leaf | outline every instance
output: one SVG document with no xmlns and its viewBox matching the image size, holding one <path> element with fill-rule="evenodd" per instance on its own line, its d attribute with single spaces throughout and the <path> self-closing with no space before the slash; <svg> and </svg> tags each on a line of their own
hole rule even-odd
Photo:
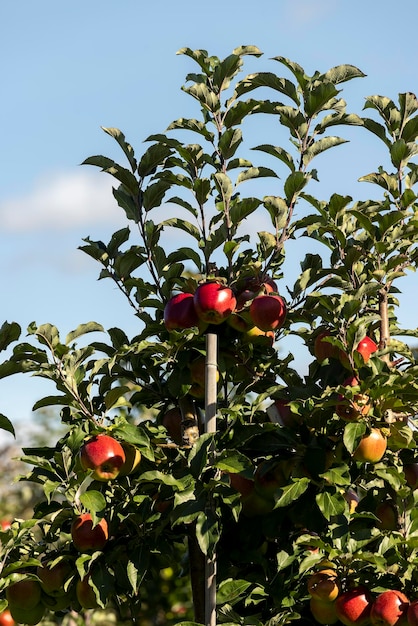
<svg viewBox="0 0 418 626">
<path fill-rule="evenodd" d="M 367 76 L 360 69 L 352 65 L 347 64 L 343 64 L 332 68 L 326 72 L 323 76 L 326 79 L 330 81 L 334 84 L 338 84 L 342 82 L 345 82 L 354 78 L 363 77 Z"/>
<path fill-rule="evenodd" d="M 243 140 L 242 133 L 241 129 L 237 128 L 230 128 L 225 131 L 221 136 L 218 143 L 219 148 L 225 161 L 226 161 L 233 157 L 236 151 L 242 142 Z"/>
<path fill-rule="evenodd" d="M 214 134 L 207 129 L 204 123 L 198 120 L 192 119 L 181 118 L 174 121 L 168 126 L 167 130 L 187 130 L 198 133 L 202 136 L 208 141 L 212 143 L 214 140 Z"/>
<path fill-rule="evenodd" d="M 251 587 L 252 583 L 245 580 L 227 579 L 221 581 L 218 588 L 216 602 L 218 606 L 227 603 L 232 605 L 238 601 L 246 595 L 247 590 Z"/>
<path fill-rule="evenodd" d="M 300 171 L 296 171 L 288 176 L 285 182 L 284 187 L 286 198 L 289 203 L 294 201 L 295 197 L 298 195 L 308 182 L 309 176 Z"/>
<path fill-rule="evenodd" d="M 221 197 L 224 202 L 229 202 L 232 196 L 233 188 L 232 182 L 230 178 L 225 174 L 219 172 L 212 175 L 219 193 Z"/>
<path fill-rule="evenodd" d="M 74 330 L 69 333 L 68 334 L 65 340 L 66 345 L 71 344 L 75 339 L 88 333 L 95 332 L 104 332 L 104 329 L 102 325 L 93 321 L 87 323 L 81 324 Z"/>
<path fill-rule="evenodd" d="M 4 322 L 0 328 L 0 351 L 4 350 L 13 342 L 18 340 L 20 336 L 21 331 L 21 327 L 15 322 L 10 323 Z"/>
<path fill-rule="evenodd" d="M 292 483 L 283 487 L 282 490 L 282 495 L 278 499 L 275 504 L 274 508 L 284 507 L 289 505 L 296 500 L 305 492 L 308 487 L 310 482 L 307 477 L 301 477 L 303 478 L 297 479 Z"/>
<path fill-rule="evenodd" d="M 266 144 L 261 144 L 251 149 L 261 151 L 269 154 L 277 158 L 287 165 L 292 172 L 296 171 L 296 167 L 292 156 L 287 151 L 282 148 L 278 146 L 274 146 Z"/>
<path fill-rule="evenodd" d="M 216 467 L 222 471 L 233 473 L 242 473 L 248 470 L 252 470 L 252 464 L 249 458 L 237 450 L 224 450 L 216 455 L 214 465 Z"/>
<path fill-rule="evenodd" d="M 162 165 L 167 158 L 173 153 L 170 147 L 161 143 L 157 143 L 148 147 L 140 159 L 138 166 L 138 174 L 142 179 L 154 173 L 158 166 Z"/>
<path fill-rule="evenodd" d="M 361 438 L 365 433 L 367 429 L 366 425 L 363 423 L 349 423 L 345 425 L 343 437 L 343 441 L 346 448 L 348 452 L 353 453 L 357 446 Z"/>
<path fill-rule="evenodd" d="M 0 429 L 8 432 L 15 436 L 15 431 L 11 421 L 4 415 L 0 413 Z"/>
<path fill-rule="evenodd" d="M 265 167 L 252 167 L 242 172 L 238 175 L 236 183 L 237 185 L 247 180 L 250 180 L 255 178 L 266 177 L 273 177 L 278 178 L 277 174 L 272 169 Z"/>
<path fill-rule="evenodd" d="M 80 501 L 85 508 L 93 515 L 93 513 L 97 513 L 104 512 L 106 508 L 106 500 L 102 493 L 98 491 L 94 490 L 89 490 L 91 491 L 86 491 L 80 495 Z M 94 519 L 92 523 L 96 523 Z"/>
<path fill-rule="evenodd" d="M 102 127 L 102 130 L 115 139 L 122 149 L 128 160 L 131 166 L 132 171 L 135 172 L 137 167 L 137 163 L 134 155 L 134 151 L 131 145 L 125 141 L 125 135 L 119 129 L 115 128 L 108 128 Z"/>
<path fill-rule="evenodd" d="M 333 517 L 338 515 L 344 512 L 346 505 L 345 499 L 339 494 L 334 494 L 332 495 L 327 491 L 317 494 L 316 499 L 317 504 L 321 512 L 328 521 Z"/>
<path fill-rule="evenodd" d="M 163 179 L 159 180 L 159 181 L 148 186 L 143 193 L 143 205 L 145 210 L 149 211 L 153 208 L 160 206 L 164 198 L 165 194 L 171 186 L 168 182 Z"/>
<path fill-rule="evenodd" d="M 135 195 L 138 194 L 139 188 L 139 184 L 132 172 L 116 163 L 116 162 L 109 158 L 101 155 L 95 155 L 83 160 L 82 165 L 92 165 L 101 168 L 103 172 L 108 173 L 124 185 L 129 192 Z"/>
<path fill-rule="evenodd" d="M 328 136 L 320 139 L 314 142 L 303 154 L 303 161 L 305 166 L 314 158 L 318 155 L 327 150 L 331 148 L 348 142 L 344 139 L 336 136 Z"/>
<path fill-rule="evenodd" d="M 218 519 L 214 512 L 211 508 L 206 508 L 205 511 L 199 513 L 196 524 L 196 536 L 200 549 L 207 556 L 212 557 L 215 551 L 216 546 L 220 538 L 220 531 Z"/>
<path fill-rule="evenodd" d="M 295 86 L 292 82 L 285 78 L 279 78 L 276 74 L 269 72 L 262 72 L 249 75 L 237 84 L 235 90 L 237 95 L 240 96 L 250 91 L 260 87 L 268 87 L 291 98 L 296 105 L 299 105 L 299 97 Z"/>
</svg>

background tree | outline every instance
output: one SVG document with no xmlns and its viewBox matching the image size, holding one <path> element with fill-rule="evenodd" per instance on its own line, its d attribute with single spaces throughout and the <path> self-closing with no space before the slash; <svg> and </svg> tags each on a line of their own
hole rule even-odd
<svg viewBox="0 0 418 626">
<path fill-rule="evenodd" d="M 59 405 L 67 432 L 52 446 L 23 450 L 32 468 L 27 479 L 43 486 L 44 498 L 36 505 L 33 518 L 8 530 L 2 545 L 3 566 L 0 591 L 7 600 L 21 580 L 41 581 L 40 565 L 71 564 L 60 586 L 64 600 L 51 608 L 57 613 L 91 607 L 114 607 L 121 620 L 142 621 L 150 587 L 169 567 L 179 576 L 190 571 L 195 622 L 204 623 L 204 559 L 217 560 L 217 622 L 232 624 L 272 624 L 298 621 L 347 624 L 346 596 L 361 587 L 367 610 L 378 611 L 378 599 L 385 590 L 404 591 L 403 612 L 416 598 L 416 432 L 414 422 L 418 404 L 417 365 L 406 340 L 418 333 L 398 327 L 397 280 L 416 265 L 417 207 L 414 189 L 417 173 L 418 101 L 412 93 L 400 94 L 397 103 L 381 95 L 365 98 L 371 118 L 347 112 L 340 85 L 364 74 L 348 64 L 308 76 L 300 65 L 280 56 L 272 60 L 290 79 L 266 70 L 239 79 L 245 55 L 262 56 L 255 46 L 242 46 L 222 61 L 203 50 L 182 50 L 199 68 L 188 75 L 183 89 L 199 103 L 200 118 L 175 120 L 164 133 L 150 136 L 140 159 L 119 129 L 105 128 L 124 152 L 124 166 L 105 156 L 92 156 L 83 163 L 99 167 L 118 181 L 112 193 L 132 225 L 113 234 L 108 244 L 86 238 L 81 249 L 101 264 L 100 278 L 112 278 L 139 320 L 138 335 L 129 339 L 121 328 L 104 329 L 95 322 L 83 324 L 63 338 L 53 324 L 30 324 L 28 334 L 35 341 L 19 343 L 17 325 L 2 326 L 1 347 L 13 346 L 13 354 L 0 367 L 1 377 L 25 371 L 52 380 L 58 393 L 41 399 L 35 408 Z M 327 200 L 318 200 L 306 190 L 319 176 L 311 164 L 318 155 L 346 141 L 333 133 L 334 126 L 356 125 L 378 136 L 390 156 L 390 172 L 381 167 L 361 179 L 384 189 L 377 199 L 357 200 L 335 193 Z M 290 139 L 288 150 L 274 143 L 261 143 L 254 149 L 265 162 L 254 164 L 244 140 L 244 125 L 259 115 L 272 116 L 273 128 Z M 217 432 L 203 432 L 206 410 L 207 334 L 217 336 Z M 295 241 L 313 243 L 322 251 L 302 254 L 299 277 L 290 285 L 282 270 L 286 252 Z M 300 337 L 312 356 L 306 376 L 292 368 L 293 355 L 283 353 L 282 338 L 293 335 Z M 80 545 L 73 522 L 86 513 L 102 535 L 100 542 Z M 87 465 L 88 445 L 105 434 L 112 437 L 111 449 L 101 446 L 105 461 Z M 44 587 L 28 620 L 38 622 L 51 603 Z M 270 230 L 260 230 L 253 239 L 245 230 L 246 220 L 267 216 Z M 171 250 L 167 236 L 172 230 L 191 242 Z M 256 191 L 261 183 L 269 195 L 244 195 L 245 187 Z M 109 468 L 120 472 L 112 481 L 102 478 Z M 99 334 L 95 341 L 84 343 L 87 333 Z"/>
</svg>

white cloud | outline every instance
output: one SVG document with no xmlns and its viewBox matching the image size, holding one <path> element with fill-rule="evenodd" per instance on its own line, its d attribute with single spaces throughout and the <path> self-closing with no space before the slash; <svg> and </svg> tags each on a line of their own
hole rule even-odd
<svg viewBox="0 0 418 626">
<path fill-rule="evenodd" d="M 44 231 L 58 231 L 78 228 L 81 226 L 100 223 L 117 223 L 122 211 L 117 205 L 111 191 L 112 179 L 104 174 L 93 173 L 81 169 L 73 171 L 56 173 L 45 176 L 36 183 L 32 190 L 20 196 L 0 201 L 0 217 L 3 233 L 18 233 Z"/>
</svg>

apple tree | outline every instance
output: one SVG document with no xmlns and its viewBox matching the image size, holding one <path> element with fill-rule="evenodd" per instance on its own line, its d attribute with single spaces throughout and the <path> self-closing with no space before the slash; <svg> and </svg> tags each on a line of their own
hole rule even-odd
<svg viewBox="0 0 418 626">
<path fill-rule="evenodd" d="M 0 330 L 0 346 L 12 353 L 0 366 L 1 377 L 24 372 L 49 379 L 57 391 L 36 403 L 35 408 L 58 406 L 66 432 L 54 445 L 23 449 L 23 458 L 31 467 L 24 480 L 42 485 L 43 493 L 30 520 L 16 521 L 1 537 L 0 609 L 7 606 L 26 623 L 37 623 L 46 615 L 110 607 L 127 623 L 144 623 L 152 586 L 162 589 L 161 571 L 190 582 L 191 595 L 167 621 L 204 624 L 360 624 L 416 623 L 418 526 L 415 504 L 418 497 L 417 414 L 418 392 L 416 356 L 408 342 L 416 342 L 418 331 L 399 327 L 399 280 L 417 266 L 418 206 L 414 189 L 418 176 L 418 101 L 413 93 L 400 93 L 396 101 L 384 96 L 366 96 L 363 115 L 347 111 L 341 85 L 365 75 L 351 64 L 308 75 L 299 64 L 281 56 L 272 59 L 273 69 L 242 76 L 245 57 L 262 58 L 259 48 L 243 45 L 222 60 L 202 50 L 180 50 L 195 65 L 182 88 L 197 104 L 196 117 L 175 119 L 164 132 L 150 135 L 140 156 L 118 128 L 103 128 L 123 153 L 122 162 L 98 154 L 83 161 L 113 176 L 115 203 L 124 211 L 128 226 L 114 233 L 106 243 L 87 237 L 80 248 L 101 265 L 99 279 L 111 279 L 138 320 L 138 334 L 130 339 L 121 328 L 104 329 L 96 322 L 83 323 L 64 337 L 52 323 L 28 325 L 28 340 L 19 343 L 20 329 L 6 322 Z M 325 200 L 312 195 L 320 176 L 312 161 L 347 141 L 334 128 L 350 126 L 379 140 L 385 163 L 361 178 L 376 193 L 365 201 L 335 192 Z M 292 341 L 302 343 L 310 362 L 306 373 L 299 372 L 287 347 Z M 250 148 L 244 138 L 245 129 L 259 122 L 261 136 L 267 120 L 269 136 Z M 33 606 L 24 613 L 15 597 L 25 584 Z M 285 254 L 298 255 L 300 270 L 289 278 Z M 46 584 L 53 570 L 54 590 Z"/>
</svg>

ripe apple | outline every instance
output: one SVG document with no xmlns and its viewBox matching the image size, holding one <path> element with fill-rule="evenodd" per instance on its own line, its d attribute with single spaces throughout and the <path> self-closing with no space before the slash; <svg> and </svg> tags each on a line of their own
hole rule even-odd
<svg viewBox="0 0 418 626">
<path fill-rule="evenodd" d="M 393 626 L 407 623 L 407 613 L 409 605 L 409 600 L 402 592 L 395 590 L 387 590 L 378 595 L 373 602 L 370 615 L 370 620 L 373 626 Z"/>
<path fill-rule="evenodd" d="M 71 527 L 71 534 L 72 540 L 77 550 L 81 552 L 85 552 L 95 550 L 102 550 L 106 544 L 108 539 L 108 526 L 107 521 L 103 518 L 94 526 L 90 513 L 82 513 L 73 520 Z"/>
<path fill-rule="evenodd" d="M 384 530 L 394 531 L 398 529 L 398 514 L 394 502 L 389 500 L 387 500 L 380 503 L 377 507 L 375 513 L 379 520 L 379 527 Z"/>
<path fill-rule="evenodd" d="M 418 600 L 414 600 L 409 604 L 407 612 L 407 621 L 409 626 L 418 626 Z"/>
<path fill-rule="evenodd" d="M 290 407 L 288 401 L 284 399 L 275 399 L 272 405 L 267 408 L 267 414 L 271 422 L 280 424 L 281 425 L 292 429 L 297 428 L 300 424 L 300 420 L 298 415 L 292 412 Z"/>
<path fill-rule="evenodd" d="M 10 612 L 14 620 L 19 624 L 24 624 L 28 626 L 33 626 L 37 624 L 41 621 L 44 616 L 46 610 L 42 602 L 40 602 L 31 608 L 27 608 L 24 604 L 18 605 L 10 605 Z"/>
<path fill-rule="evenodd" d="M 65 610 L 70 608 L 73 602 L 74 598 L 74 590 L 72 586 L 68 592 L 63 593 L 62 595 L 56 596 L 52 596 L 45 593 L 42 594 L 42 603 L 45 607 L 51 611 L 56 612 Z"/>
<path fill-rule="evenodd" d="M 254 480 L 248 478 L 238 473 L 228 473 L 229 478 L 231 487 L 240 493 L 244 497 L 252 493 L 254 489 Z"/>
<path fill-rule="evenodd" d="M 353 399 L 347 399 L 341 393 L 339 396 L 339 404 L 336 405 L 336 414 L 342 419 L 349 422 L 353 422 L 358 421 L 369 413 L 371 409 L 371 405 L 369 401 L 369 397 L 365 394 L 359 394 L 354 395 Z M 348 387 L 355 387 L 359 385 L 358 379 L 354 376 L 351 376 L 343 382 L 343 386 Z"/>
<path fill-rule="evenodd" d="M 161 423 L 166 429 L 170 437 L 175 444 L 182 445 L 182 430 L 181 426 L 182 420 L 182 416 L 180 408 L 174 407 L 166 411 L 163 416 Z"/>
<path fill-rule="evenodd" d="M 1 531 L 5 532 L 6 531 L 11 528 L 11 520 L 7 519 L 4 519 L 0 521 L 0 525 Z"/>
<path fill-rule="evenodd" d="M 199 284 L 194 295 L 194 306 L 199 319 L 206 323 L 218 325 L 225 321 L 235 309 L 236 305 L 236 299 L 232 290 L 228 287 L 216 281 L 211 281 Z"/>
<path fill-rule="evenodd" d="M 83 444 L 80 450 L 80 461 L 81 465 L 84 470 L 93 470 L 92 476 L 97 480 L 102 481 L 107 481 L 116 478 L 121 468 L 125 462 L 125 453 L 121 444 L 115 439 L 105 434 L 98 434 Z"/>
<path fill-rule="evenodd" d="M 164 324 L 168 330 L 178 330 L 195 327 L 199 325 L 199 318 L 196 312 L 194 304 L 194 296 L 190 293 L 180 293 L 173 296 L 166 304 L 164 310 Z"/>
<path fill-rule="evenodd" d="M 133 474 L 137 470 L 141 460 L 142 456 L 140 450 L 135 446 L 126 442 L 122 442 L 122 446 L 125 456 L 125 461 L 121 467 L 118 476 L 125 476 Z"/>
<path fill-rule="evenodd" d="M 362 356 L 365 363 L 367 363 L 370 358 L 371 354 L 378 350 L 378 346 L 370 337 L 366 336 L 357 344 L 356 351 Z"/>
<path fill-rule="evenodd" d="M 315 337 L 314 344 L 314 354 L 318 361 L 322 362 L 326 359 L 332 358 L 340 360 L 345 359 L 347 360 L 347 356 L 339 347 L 335 346 L 325 339 L 329 338 L 333 338 L 333 334 L 328 330 L 323 330 Z"/>
<path fill-rule="evenodd" d="M 0 613 L 0 626 L 16 626 L 16 623 L 11 614 L 9 609 L 6 609 Z"/>
<path fill-rule="evenodd" d="M 94 609 L 100 607 L 94 590 L 89 582 L 90 576 L 86 576 L 82 580 L 78 580 L 76 584 L 76 596 L 78 601 L 83 609 Z"/>
<path fill-rule="evenodd" d="M 356 449 L 352 455 L 355 460 L 363 462 L 376 463 L 382 459 L 385 453 L 387 446 L 387 439 L 379 428 L 372 427 L 369 434 L 365 434 L 361 439 Z"/>
<path fill-rule="evenodd" d="M 310 575 L 307 582 L 308 592 L 311 597 L 324 601 L 333 602 L 340 595 L 341 587 L 336 570 L 328 568 L 316 572 Z"/>
<path fill-rule="evenodd" d="M 403 467 L 405 478 L 408 485 L 411 489 L 416 489 L 418 486 L 418 463 L 406 463 Z"/>
<path fill-rule="evenodd" d="M 23 606 L 29 610 L 37 606 L 41 601 L 42 588 L 39 582 L 33 579 L 26 578 L 28 579 L 23 579 L 13 584 L 6 588 L 6 598 L 9 604 L 9 607 L 13 615 L 12 608 L 16 606 Z"/>
<path fill-rule="evenodd" d="M 264 498 L 268 500 L 274 500 L 274 497 L 277 491 L 288 483 L 288 479 L 290 474 L 288 463 L 287 461 L 280 461 L 275 464 L 266 461 L 262 461 L 257 468 L 254 475 L 254 484 L 256 492 Z"/>
<path fill-rule="evenodd" d="M 251 303 L 249 311 L 251 319 L 255 326 L 264 331 L 270 331 L 279 329 L 284 323 L 287 311 L 284 299 L 278 295 L 268 294 L 266 295 L 258 295 Z"/>
<path fill-rule="evenodd" d="M 50 568 L 47 563 L 37 567 L 37 575 L 41 582 L 42 589 L 48 596 L 63 596 L 66 592 L 64 588 L 65 583 L 73 573 L 73 568 L 71 564 L 68 560 L 61 560 Z"/>
<path fill-rule="evenodd" d="M 327 625 L 336 623 L 338 620 L 336 613 L 335 601 L 331 602 L 322 600 L 311 596 L 310 601 L 310 609 L 313 616 L 316 621 L 320 624 Z"/>
<path fill-rule="evenodd" d="M 340 595 L 335 602 L 336 612 L 338 619 L 346 626 L 366 626 L 370 620 L 370 613 L 373 600 L 369 591 L 364 586 L 360 586 L 348 590 Z"/>
</svg>

